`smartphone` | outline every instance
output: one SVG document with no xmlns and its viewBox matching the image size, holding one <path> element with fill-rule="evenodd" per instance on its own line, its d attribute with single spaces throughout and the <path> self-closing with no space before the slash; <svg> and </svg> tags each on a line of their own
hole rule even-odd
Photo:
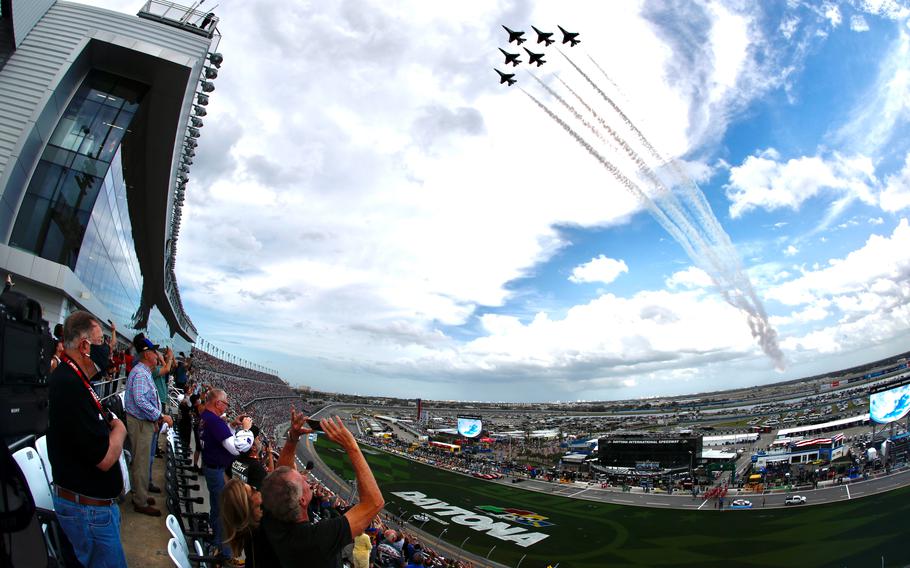
<svg viewBox="0 0 910 568">
<path fill-rule="evenodd" d="M 308 426 L 313 430 L 316 431 L 323 431 L 323 429 L 321 425 L 319 420 L 315 419 L 307 419 L 306 421 Z"/>
</svg>

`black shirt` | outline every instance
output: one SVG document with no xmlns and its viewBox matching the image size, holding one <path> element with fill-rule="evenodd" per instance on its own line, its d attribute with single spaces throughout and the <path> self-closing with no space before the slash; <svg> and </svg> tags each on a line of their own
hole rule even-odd
<svg viewBox="0 0 910 568">
<path fill-rule="evenodd" d="M 49 379 L 49 423 L 47 437 L 48 457 L 52 467 L 55 484 L 72 491 L 94 498 L 116 498 L 121 494 L 123 487 L 119 461 L 106 472 L 95 466 L 106 456 L 109 445 L 110 428 L 95 403 L 94 399 L 78 374 L 64 361 L 59 364 Z"/>
<path fill-rule="evenodd" d="M 295 568 L 304 564 L 307 568 L 342 568 L 342 549 L 353 542 L 349 524 L 345 516 L 324 520 L 315 524 L 308 522 L 290 523 L 277 520 L 265 513 L 260 524 L 260 531 L 264 532 L 283 568 Z"/>
<path fill-rule="evenodd" d="M 261 528 L 257 528 L 252 530 L 251 538 L 246 539 L 244 545 L 245 568 L 273 568 L 281 566 L 280 562 L 275 553 L 270 543 Z"/>
<path fill-rule="evenodd" d="M 261 491 L 262 484 L 267 474 L 266 470 L 260 461 L 249 455 L 239 455 L 231 465 L 230 472 L 231 477 L 237 477 L 258 491 Z"/>
</svg>

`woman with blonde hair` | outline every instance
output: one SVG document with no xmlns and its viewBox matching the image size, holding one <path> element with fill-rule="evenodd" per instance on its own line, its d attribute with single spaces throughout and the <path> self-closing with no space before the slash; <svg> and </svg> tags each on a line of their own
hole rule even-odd
<svg viewBox="0 0 910 568">
<path fill-rule="evenodd" d="M 231 549 L 234 558 L 238 558 L 243 552 L 246 568 L 277 566 L 275 557 L 266 539 L 260 534 L 259 526 L 262 516 L 262 498 L 260 493 L 236 477 L 226 482 L 221 495 L 221 518 L 225 542 Z"/>
</svg>

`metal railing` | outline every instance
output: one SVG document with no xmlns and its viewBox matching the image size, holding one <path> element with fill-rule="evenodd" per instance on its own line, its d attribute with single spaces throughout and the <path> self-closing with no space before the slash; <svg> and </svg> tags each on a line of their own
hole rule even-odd
<svg viewBox="0 0 910 568">
<path fill-rule="evenodd" d="M 221 35 L 217 30 L 218 18 L 213 12 L 197 9 L 203 4 L 204 0 L 195 2 L 189 7 L 176 3 L 163 0 L 148 0 L 138 13 L 139 17 L 156 21 L 184 29 L 190 32 L 210 38 Z"/>
</svg>

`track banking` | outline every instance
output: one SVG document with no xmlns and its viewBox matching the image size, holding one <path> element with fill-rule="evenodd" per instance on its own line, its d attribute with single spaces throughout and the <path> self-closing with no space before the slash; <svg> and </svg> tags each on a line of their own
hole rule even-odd
<svg viewBox="0 0 910 568">
<path fill-rule="evenodd" d="M 432 511 L 435 515 L 450 517 L 452 522 L 468 527 L 479 532 L 485 532 L 489 536 L 505 541 L 511 541 L 522 547 L 528 547 L 545 539 L 550 535 L 538 532 L 530 532 L 526 529 L 503 522 L 495 522 L 493 518 L 475 513 L 426 496 L 422 493 L 414 491 L 408 492 L 393 492 L 392 494 L 412 503 L 425 510 Z"/>
</svg>

